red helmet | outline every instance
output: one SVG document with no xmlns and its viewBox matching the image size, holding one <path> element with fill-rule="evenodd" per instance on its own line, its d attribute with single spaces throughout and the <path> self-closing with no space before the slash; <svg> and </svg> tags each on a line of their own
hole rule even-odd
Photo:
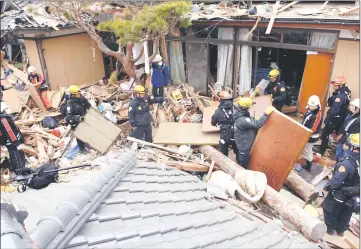
<svg viewBox="0 0 361 249">
<path fill-rule="evenodd" d="M 347 82 L 346 78 L 342 76 L 337 76 L 339 77 L 335 77 L 331 82 L 331 84 L 336 85 L 345 85 Z"/>
</svg>

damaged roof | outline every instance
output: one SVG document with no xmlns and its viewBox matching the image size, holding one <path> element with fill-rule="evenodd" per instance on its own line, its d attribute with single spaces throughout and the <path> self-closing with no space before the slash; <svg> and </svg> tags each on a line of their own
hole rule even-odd
<svg viewBox="0 0 361 249">
<path fill-rule="evenodd" d="M 232 206 L 226 204 L 222 204 L 208 196 L 206 192 L 206 185 L 197 178 L 185 172 L 161 164 L 137 161 L 134 152 L 127 152 L 112 158 L 105 157 L 102 169 L 99 173 L 74 191 L 68 200 L 58 205 L 56 209 L 40 220 L 35 228 L 31 232 L 30 236 L 33 242 L 41 248 L 189 248 L 318 248 L 317 244 L 312 243 L 299 234 L 290 234 L 281 229 L 277 222 L 273 222 L 265 224 L 255 220 L 251 220 L 236 213 Z"/>
</svg>

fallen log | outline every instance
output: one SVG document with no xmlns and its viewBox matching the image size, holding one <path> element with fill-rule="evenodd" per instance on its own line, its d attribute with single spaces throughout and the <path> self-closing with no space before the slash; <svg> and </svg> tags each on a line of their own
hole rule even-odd
<svg viewBox="0 0 361 249">
<path fill-rule="evenodd" d="M 319 195 L 317 191 L 315 190 L 314 186 L 307 182 L 300 176 L 292 170 L 288 176 L 286 180 L 286 185 L 298 194 L 305 202 L 310 201 L 317 199 Z"/>
<path fill-rule="evenodd" d="M 310 217 L 304 210 L 285 198 L 279 193 L 271 187 L 267 186 L 264 194 L 262 200 L 280 214 L 283 218 L 287 220 L 296 226 L 305 236 L 314 241 L 319 241 L 325 235 L 326 231 L 326 225 L 318 219 L 314 217 Z M 211 146 L 201 146 L 200 150 L 204 155 L 212 160 L 224 171 L 234 177 L 237 171 L 245 169 L 243 168 L 221 153 Z"/>
<path fill-rule="evenodd" d="M 176 167 L 177 169 L 182 170 L 196 172 L 208 172 L 210 168 L 206 166 L 196 163 L 189 162 L 175 161 L 167 161 L 165 164 L 172 167 Z"/>
</svg>

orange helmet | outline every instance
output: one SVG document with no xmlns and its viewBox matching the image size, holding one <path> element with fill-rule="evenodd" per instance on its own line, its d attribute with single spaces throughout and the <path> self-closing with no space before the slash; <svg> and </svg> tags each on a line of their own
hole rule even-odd
<svg viewBox="0 0 361 249">
<path fill-rule="evenodd" d="M 336 85 L 345 85 L 347 82 L 346 78 L 342 76 L 337 76 L 339 77 L 335 77 L 331 82 L 331 84 Z"/>
<path fill-rule="evenodd" d="M 221 91 L 219 94 L 220 99 L 231 99 L 232 97 L 230 93 L 226 91 Z"/>
</svg>

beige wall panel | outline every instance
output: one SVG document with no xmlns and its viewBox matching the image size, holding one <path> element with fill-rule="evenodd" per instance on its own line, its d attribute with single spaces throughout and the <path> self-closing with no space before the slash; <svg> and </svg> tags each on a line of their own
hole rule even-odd
<svg viewBox="0 0 361 249">
<path fill-rule="evenodd" d="M 345 76 L 348 81 L 347 85 L 350 89 L 352 93 L 352 99 L 359 98 L 360 86 L 360 80 L 359 76 L 360 72 L 360 60 L 359 56 L 360 54 L 359 45 L 360 47 L 359 41 L 338 40 L 338 44 L 332 73 L 332 78 L 338 76 Z M 333 90 L 330 86 L 330 95 Z"/>
<path fill-rule="evenodd" d="M 78 34 L 76 35 L 71 35 L 43 40 L 44 54 L 47 66 L 49 76 L 50 86 L 52 90 L 68 86 L 74 84 L 78 85 L 94 83 L 105 76 L 102 53 L 94 42 L 95 52 L 95 62 L 93 56 L 91 38 L 86 34 Z"/>
<path fill-rule="evenodd" d="M 24 44 L 28 58 L 29 58 L 30 65 L 34 66 L 37 70 L 37 72 L 43 75 L 44 75 L 42 69 L 40 60 L 36 44 L 37 43 L 33 40 L 24 40 Z"/>
</svg>

